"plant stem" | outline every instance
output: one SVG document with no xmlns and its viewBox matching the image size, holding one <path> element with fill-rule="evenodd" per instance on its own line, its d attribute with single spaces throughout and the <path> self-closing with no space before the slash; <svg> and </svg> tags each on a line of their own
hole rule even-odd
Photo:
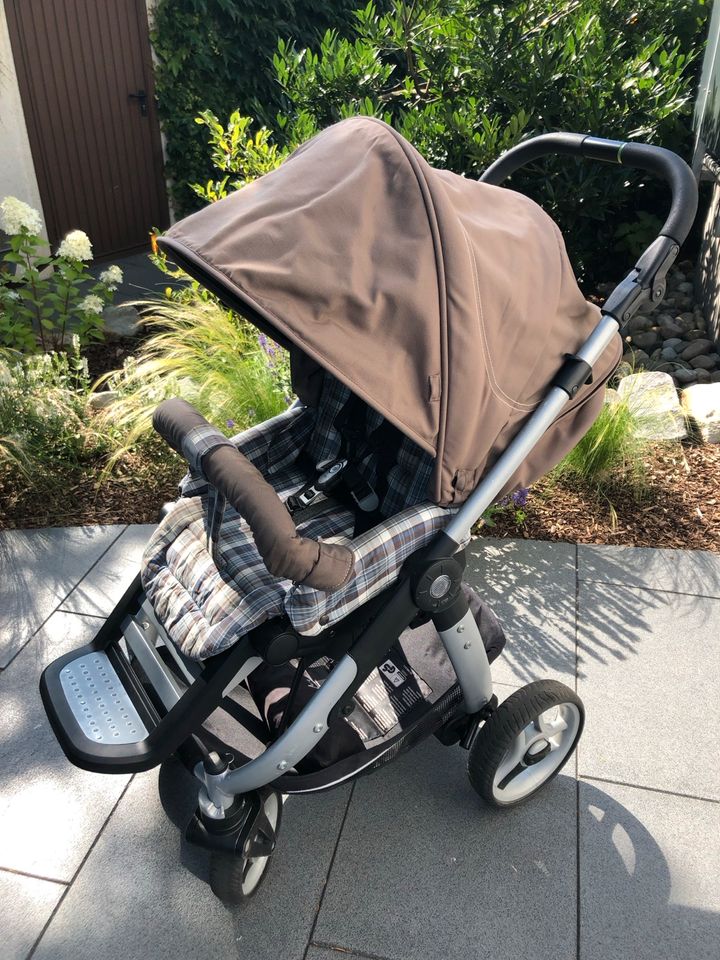
<svg viewBox="0 0 720 960">
<path fill-rule="evenodd" d="M 37 288 L 33 274 L 34 270 L 30 260 L 30 254 L 28 250 L 23 248 L 23 252 L 26 260 L 28 274 L 30 278 L 31 286 L 33 294 L 33 302 L 37 319 L 42 349 L 46 353 L 46 346 L 42 321 L 38 297 Z"/>
</svg>

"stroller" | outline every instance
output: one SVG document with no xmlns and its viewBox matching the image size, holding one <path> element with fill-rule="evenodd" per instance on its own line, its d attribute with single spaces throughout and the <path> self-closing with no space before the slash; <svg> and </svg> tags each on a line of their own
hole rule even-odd
<svg viewBox="0 0 720 960">
<path fill-rule="evenodd" d="M 696 182 L 685 162 L 665 149 L 568 133 L 548 134 L 523 142 L 490 166 L 478 183 L 431 167 L 399 134 L 377 119 L 356 117 L 330 127 L 299 148 L 280 168 L 174 225 L 159 242 L 172 261 L 289 351 L 296 402 L 282 414 L 229 440 L 182 399 L 167 400 L 154 412 L 154 428 L 189 464 L 177 502 L 165 506 L 138 575 L 91 643 L 52 662 L 39 684 L 47 715 L 67 758 L 82 769 L 107 773 L 144 772 L 176 754 L 199 781 L 198 805 L 185 837 L 209 850 L 211 888 L 223 901 L 237 903 L 254 894 L 270 864 L 287 795 L 322 791 L 378 768 L 430 735 L 466 751 L 470 781 L 484 802 L 509 808 L 535 795 L 568 761 L 583 731 L 584 707 L 574 691 L 553 679 L 529 683 L 498 706 L 489 666 L 504 646 L 504 631 L 483 599 L 462 581 L 472 529 L 488 506 L 556 464 L 593 423 L 622 352 L 619 331 L 642 305 L 663 299 L 666 275 L 691 227 L 697 204 Z M 530 199 L 497 185 L 520 167 L 551 153 L 645 169 L 667 180 L 672 194 L 671 212 L 661 232 L 600 310 L 585 301 L 577 286 L 556 224 Z"/>
</svg>

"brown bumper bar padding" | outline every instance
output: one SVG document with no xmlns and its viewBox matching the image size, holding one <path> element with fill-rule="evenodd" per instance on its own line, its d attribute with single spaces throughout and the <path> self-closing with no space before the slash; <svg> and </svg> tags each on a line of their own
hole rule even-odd
<svg viewBox="0 0 720 960">
<path fill-rule="evenodd" d="M 347 546 L 320 542 L 299 536 L 291 516 L 273 488 L 241 452 L 184 400 L 174 398 L 161 403 L 153 414 L 153 427 L 177 453 L 187 457 L 191 433 L 200 437 L 197 448 L 200 470 L 209 483 L 223 496 L 248 523 L 259 553 L 272 576 L 306 584 L 319 590 L 330 591 L 347 584 L 353 569 L 353 553 Z"/>
</svg>

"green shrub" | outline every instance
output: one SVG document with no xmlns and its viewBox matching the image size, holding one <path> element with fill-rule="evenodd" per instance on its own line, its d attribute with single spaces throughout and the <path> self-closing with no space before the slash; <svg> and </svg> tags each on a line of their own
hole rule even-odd
<svg viewBox="0 0 720 960">
<path fill-rule="evenodd" d="M 110 266 L 100 274 L 99 282 L 94 281 L 85 263 L 93 258 L 91 241 L 83 231 L 73 230 L 63 239 L 54 255 L 42 254 L 47 242 L 39 235 L 42 225 L 39 213 L 15 197 L 7 196 L 0 203 L 0 227 L 9 237 L 9 247 L 0 260 L 0 346 L 28 351 L 58 349 L 64 345 L 67 334 L 73 333 L 83 341 L 102 338 L 102 310 L 112 300 L 114 291 L 122 280 L 122 270 L 116 266 Z"/>
<path fill-rule="evenodd" d="M 182 396 L 219 427 L 232 434 L 275 415 L 286 408 L 291 398 L 288 355 L 266 337 L 222 307 L 213 299 L 185 299 L 145 305 L 144 324 L 151 334 L 142 344 L 136 357 L 127 360 L 122 370 L 102 378 L 102 384 L 117 392 L 117 398 L 103 411 L 102 420 L 115 440 L 114 462 L 142 439 L 152 435 L 151 419 L 154 409 L 163 400 L 172 396 Z"/>
<path fill-rule="evenodd" d="M 5 351 L 0 358 L 0 487 L 41 483 L 47 485 L 62 482 L 67 470 L 95 460 L 109 450 L 109 440 L 103 431 L 99 430 L 87 405 L 89 382 L 86 363 L 80 356 L 77 336 L 69 353 L 50 353 L 28 356 Z"/>
<path fill-rule="evenodd" d="M 203 132 L 194 124 L 194 118 L 206 107 L 224 117 L 237 105 L 243 114 L 252 114 L 268 122 L 280 107 L 280 91 L 274 81 L 271 62 L 279 36 L 293 38 L 301 46 L 312 43 L 329 27 L 344 29 L 349 26 L 354 0 L 192 0 L 158 0 L 152 14 L 152 42 L 156 58 L 155 75 L 160 117 L 167 140 L 167 171 L 173 182 L 172 194 L 176 210 L 182 214 L 199 207 L 198 201 L 188 184 L 206 182 L 212 175 L 212 168 L 204 146 Z"/>
<path fill-rule="evenodd" d="M 612 138 L 650 140 L 687 153 L 689 149 L 689 117 L 708 6 L 704 0 L 647 0 L 641 11 L 629 0 L 517 0 L 501 5 L 473 0 L 413 0 L 379 11 L 372 3 L 356 12 L 353 37 L 329 29 L 315 49 L 280 39 L 273 62 L 282 104 L 275 120 L 273 136 L 263 127 L 253 140 L 248 139 L 249 118 L 233 114 L 226 132 L 211 111 L 199 121 L 211 130 L 211 157 L 222 176 L 221 189 L 231 189 L 276 164 L 292 149 L 329 124 L 356 113 L 382 117 L 409 139 L 432 164 L 475 177 L 499 154 L 523 138 L 549 130 L 570 130 Z M 655 233 L 667 208 L 666 188 L 634 171 L 555 157 L 515 175 L 510 184 L 534 197 L 561 222 L 577 273 L 589 281 L 614 277 Z M 216 182 L 197 190 L 204 199 L 216 199 Z"/>
</svg>

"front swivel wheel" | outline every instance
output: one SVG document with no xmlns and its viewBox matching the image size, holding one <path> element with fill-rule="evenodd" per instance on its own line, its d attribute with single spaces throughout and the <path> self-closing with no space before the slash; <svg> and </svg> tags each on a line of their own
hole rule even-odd
<svg viewBox="0 0 720 960">
<path fill-rule="evenodd" d="M 485 802 L 496 807 L 507 808 L 523 802 L 533 796 L 561 770 L 578 743 L 584 723 L 584 708 L 581 700 L 569 687 L 555 680 L 541 680 L 529 684 L 514 693 L 496 709 L 479 731 L 469 751 L 468 771 L 471 784 Z"/>
<path fill-rule="evenodd" d="M 212 891 L 224 903 L 238 905 L 249 899 L 256 892 L 265 876 L 271 858 L 280 824 L 282 812 L 282 797 L 276 790 L 269 790 L 263 797 L 261 812 L 253 828 L 245 839 L 241 849 L 235 854 L 224 851 L 212 851 L 210 858 L 210 871 L 209 878 Z"/>
</svg>

